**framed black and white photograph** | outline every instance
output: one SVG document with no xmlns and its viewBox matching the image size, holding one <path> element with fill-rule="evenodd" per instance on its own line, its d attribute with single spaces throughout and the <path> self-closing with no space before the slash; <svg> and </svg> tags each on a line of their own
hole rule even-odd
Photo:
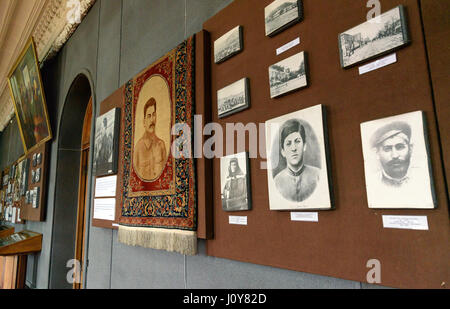
<svg viewBox="0 0 450 309">
<path fill-rule="evenodd" d="M 287 28 L 303 20 L 303 4 L 301 0 L 276 0 L 266 7 L 265 8 L 265 30 L 266 36 L 271 37 L 281 32 Z"/>
<path fill-rule="evenodd" d="M 340 34 L 338 38 L 341 62 L 342 68 L 347 68 L 363 62 L 388 53 L 398 49 L 410 43 L 410 40 L 404 6 L 400 5 L 376 17 Z"/>
<path fill-rule="evenodd" d="M 36 169 L 35 176 L 35 181 L 33 182 L 38 183 L 39 183 L 41 179 L 41 168 L 37 168 L 39 169 Z"/>
<path fill-rule="evenodd" d="M 243 50 L 243 30 L 242 26 L 237 26 L 226 33 L 216 40 L 214 42 L 214 62 L 217 64 L 222 62 L 228 59 Z"/>
<path fill-rule="evenodd" d="M 37 166 L 37 153 L 34 153 L 32 157 L 32 166 L 35 167 Z"/>
<path fill-rule="evenodd" d="M 38 153 L 36 156 L 36 165 L 40 165 L 42 162 L 42 153 Z"/>
<path fill-rule="evenodd" d="M 271 98 L 275 98 L 305 87 L 308 85 L 307 59 L 307 55 L 305 52 L 301 52 L 270 66 L 269 68 L 269 72 L 270 94 Z"/>
<path fill-rule="evenodd" d="M 33 208 L 37 208 L 39 207 L 39 203 L 40 189 L 39 187 L 35 187 L 35 188 L 31 190 L 31 203 Z"/>
<path fill-rule="evenodd" d="M 36 175 L 36 170 L 32 170 L 31 173 L 31 183 L 35 184 L 33 183 L 35 183 Z"/>
<path fill-rule="evenodd" d="M 96 176 L 101 176 L 115 174 L 117 173 L 118 149 L 120 114 L 120 108 L 115 108 L 100 116 L 96 120 L 94 160 L 94 172 Z"/>
<path fill-rule="evenodd" d="M 327 135 L 325 121 L 325 109 L 321 104 L 301 110 L 266 121 L 266 143 L 269 202 L 270 210 L 327 210 L 332 208 L 330 169 L 328 159 Z"/>
<path fill-rule="evenodd" d="M 19 163 L 21 171 L 20 186 L 20 192 L 21 196 L 24 196 L 27 190 L 28 186 L 28 182 L 29 166 L 29 162 L 30 160 L 26 158 Z"/>
<path fill-rule="evenodd" d="M 250 186 L 249 165 L 248 152 L 233 154 L 234 155 L 225 156 L 220 159 L 221 191 L 222 207 L 224 211 L 243 211 L 251 209 L 251 193 Z"/>
<path fill-rule="evenodd" d="M 436 202 L 434 191 L 431 164 L 427 139 L 425 117 L 422 111 L 408 113 L 361 123 L 361 133 L 363 150 L 368 208 L 415 209 L 430 209 L 435 208 Z"/>
<path fill-rule="evenodd" d="M 225 117 L 248 108 L 250 105 L 249 82 L 248 78 L 243 78 L 217 91 L 218 115 L 219 118 Z"/>
</svg>

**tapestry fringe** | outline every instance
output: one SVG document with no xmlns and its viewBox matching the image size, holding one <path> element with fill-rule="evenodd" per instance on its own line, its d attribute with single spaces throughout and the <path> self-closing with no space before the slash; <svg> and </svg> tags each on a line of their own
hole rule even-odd
<svg viewBox="0 0 450 309">
<path fill-rule="evenodd" d="M 177 252 L 186 255 L 197 255 L 197 233 L 193 231 L 174 230 L 161 228 L 132 227 L 119 225 L 118 236 L 119 242 L 133 246 L 140 246 L 154 249 L 165 250 L 171 252 Z"/>
</svg>

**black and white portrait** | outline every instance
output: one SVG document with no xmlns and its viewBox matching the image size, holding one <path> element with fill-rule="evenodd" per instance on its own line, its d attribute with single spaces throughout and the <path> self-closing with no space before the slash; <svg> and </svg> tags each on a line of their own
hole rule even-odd
<svg viewBox="0 0 450 309">
<path fill-rule="evenodd" d="M 37 166 L 37 153 L 34 153 L 32 157 L 32 166 L 35 167 Z"/>
<path fill-rule="evenodd" d="M 223 35 L 214 42 L 214 62 L 217 64 L 224 61 L 229 58 L 243 50 L 242 30 L 242 26 L 237 26 Z"/>
<path fill-rule="evenodd" d="M 279 62 L 269 67 L 270 97 L 274 98 L 304 87 L 307 86 L 307 70 L 305 52 L 301 52 Z"/>
<path fill-rule="evenodd" d="M 31 172 L 31 183 L 33 183 L 34 185 L 36 177 L 36 172 L 37 171 L 33 170 Z"/>
<path fill-rule="evenodd" d="M 30 190 L 26 191 L 25 198 L 25 204 L 30 204 L 30 191 L 28 191 Z"/>
<path fill-rule="evenodd" d="M 265 30 L 266 36 L 273 36 L 277 34 L 287 28 L 303 19 L 303 8 L 301 0 L 276 0 L 266 7 L 265 8 Z"/>
<path fill-rule="evenodd" d="M 35 178 L 34 182 L 37 183 L 39 183 L 41 179 L 41 168 L 37 168 L 39 169 L 36 169 L 35 174 Z"/>
<path fill-rule="evenodd" d="M 38 153 L 36 156 L 36 164 L 39 165 L 42 163 L 42 153 Z"/>
<path fill-rule="evenodd" d="M 221 194 L 223 211 L 236 211 L 251 210 L 251 201 L 248 158 L 248 153 L 243 152 L 236 154 L 227 156 L 220 158 L 221 184 Z"/>
<path fill-rule="evenodd" d="M 249 82 L 247 78 L 243 78 L 217 91 L 218 117 L 221 118 L 230 115 L 248 108 L 250 104 L 249 87 Z"/>
<path fill-rule="evenodd" d="M 367 122 L 361 124 L 361 130 L 364 160 L 367 195 L 369 208 L 388 208 L 407 209 L 416 208 L 429 209 L 435 207 L 434 190 L 432 184 L 432 174 L 426 136 L 424 116 L 423 112 L 419 111 L 400 115 Z"/>
<path fill-rule="evenodd" d="M 329 184 L 327 154 L 324 124 L 324 109 L 322 105 L 318 105 L 279 117 L 266 122 L 266 143 L 268 160 L 267 161 L 269 193 L 269 202 L 271 210 L 332 209 Z"/>
<path fill-rule="evenodd" d="M 404 7 L 401 5 L 395 8 L 340 34 L 339 35 L 339 43 L 341 59 L 341 67 L 346 68 L 392 51 L 404 46 L 410 42 L 407 26 Z"/>
<path fill-rule="evenodd" d="M 117 172 L 118 142 L 120 113 L 120 109 L 116 108 L 96 118 L 95 144 L 94 161 L 95 176 L 100 176 L 114 174 Z"/>
</svg>

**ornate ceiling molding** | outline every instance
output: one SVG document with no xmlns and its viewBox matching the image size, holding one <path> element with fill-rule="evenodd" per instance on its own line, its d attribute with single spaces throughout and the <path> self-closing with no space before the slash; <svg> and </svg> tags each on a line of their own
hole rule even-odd
<svg viewBox="0 0 450 309">
<path fill-rule="evenodd" d="M 94 0 L 2 0 L 0 2 L 0 132 L 4 130 L 9 121 L 14 116 L 14 108 L 10 96 L 7 81 L 7 75 L 12 68 L 30 36 L 33 36 L 36 47 L 37 56 L 41 65 L 48 59 L 56 55 L 57 53 L 67 41 L 76 29 L 89 10 L 95 2 Z"/>
</svg>

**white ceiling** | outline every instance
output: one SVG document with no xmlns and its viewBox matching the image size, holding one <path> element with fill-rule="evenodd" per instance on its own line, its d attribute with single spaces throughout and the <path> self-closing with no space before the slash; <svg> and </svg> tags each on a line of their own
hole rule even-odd
<svg viewBox="0 0 450 309">
<path fill-rule="evenodd" d="M 9 121 L 13 117 L 14 109 L 10 95 L 7 81 L 7 77 L 31 35 L 35 42 L 38 59 L 40 63 L 55 55 L 63 45 L 67 41 L 78 26 L 77 20 L 67 18 L 79 12 L 81 21 L 96 0 L 0 0 L 0 132 L 4 130 Z"/>
</svg>

